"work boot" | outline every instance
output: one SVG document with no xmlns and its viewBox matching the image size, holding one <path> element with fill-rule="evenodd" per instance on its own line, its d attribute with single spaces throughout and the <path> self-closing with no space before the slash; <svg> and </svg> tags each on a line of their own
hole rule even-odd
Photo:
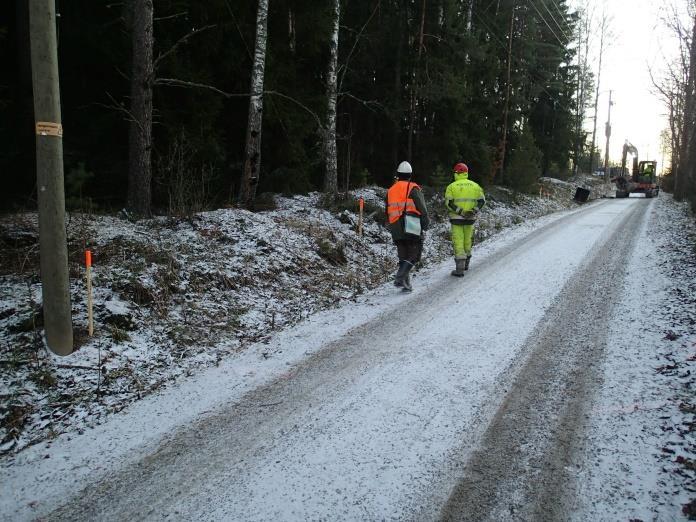
<svg viewBox="0 0 696 522">
<path fill-rule="evenodd" d="M 410 272 L 414 265 L 408 261 L 404 261 L 405 266 L 405 270 L 402 282 L 402 291 L 407 292 L 411 292 L 412 288 L 410 280 Z"/>
<path fill-rule="evenodd" d="M 466 257 L 464 265 L 464 269 L 465 271 L 469 269 L 469 265 L 471 260 L 471 254 L 470 254 Z"/>
<path fill-rule="evenodd" d="M 399 287 L 404 287 L 404 277 L 406 273 L 406 261 L 400 259 L 399 263 L 399 267 L 394 280 L 394 286 Z"/>
<path fill-rule="evenodd" d="M 455 258 L 455 261 L 456 269 L 451 272 L 452 277 L 453 276 L 460 277 L 464 277 L 465 263 L 465 259 L 463 259 Z"/>
</svg>

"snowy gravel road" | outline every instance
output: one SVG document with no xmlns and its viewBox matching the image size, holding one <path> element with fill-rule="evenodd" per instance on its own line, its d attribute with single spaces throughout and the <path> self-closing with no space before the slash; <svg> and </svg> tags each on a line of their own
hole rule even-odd
<svg viewBox="0 0 696 522">
<path fill-rule="evenodd" d="M 544 225 L 481 252 L 464 279 L 451 279 L 449 263 L 416 278 L 414 295 L 404 296 L 385 285 L 373 297 L 378 314 L 337 337 L 326 331 L 326 344 L 263 384 L 176 429 L 147 452 L 134 452 L 130 459 L 92 475 L 88 485 L 61 500 L 57 493 L 36 512 L 52 520 L 314 520 L 565 519 L 574 488 L 565 464 L 577 446 L 579 422 L 600 379 L 597 368 L 607 337 L 607 326 L 624 278 L 623 264 L 644 224 L 652 201 L 631 199 L 603 201 L 547 220 Z M 15 502 L 26 502 L 33 493 L 29 484 L 13 494 Z M 15 508 L 16 518 L 30 518 L 25 508 Z M 341 324 L 323 326 L 341 331 Z"/>
</svg>

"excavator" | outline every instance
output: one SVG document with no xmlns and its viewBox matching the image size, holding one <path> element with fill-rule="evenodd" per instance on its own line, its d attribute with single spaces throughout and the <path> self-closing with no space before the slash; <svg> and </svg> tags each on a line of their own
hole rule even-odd
<svg viewBox="0 0 696 522">
<path fill-rule="evenodd" d="M 638 151 L 636 147 L 626 140 L 623 148 L 621 169 L 618 176 L 612 178 L 611 180 L 616 186 L 616 198 L 626 198 L 632 193 L 644 193 L 646 198 L 650 198 L 658 196 L 659 192 L 659 187 L 656 181 L 657 161 L 638 161 Z M 633 156 L 633 164 L 630 178 L 626 166 L 628 153 Z"/>
</svg>

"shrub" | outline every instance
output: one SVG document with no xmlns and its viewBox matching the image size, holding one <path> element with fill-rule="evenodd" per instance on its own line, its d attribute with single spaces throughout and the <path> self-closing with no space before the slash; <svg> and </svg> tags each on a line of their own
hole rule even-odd
<svg viewBox="0 0 696 522">
<path fill-rule="evenodd" d="M 274 194 L 269 192 L 264 192 L 256 197 L 252 204 L 252 211 L 266 211 L 275 210 L 277 207 Z"/>
<path fill-rule="evenodd" d="M 94 178 L 94 174 L 86 170 L 84 162 L 79 162 L 77 166 L 69 169 L 65 175 L 65 203 L 67 208 L 72 209 L 78 209 L 83 208 L 85 203 L 91 204 L 91 201 L 88 197 L 86 201 L 83 197 L 86 185 Z"/>
<path fill-rule="evenodd" d="M 334 266 L 344 265 L 348 262 L 345 254 L 343 243 L 334 244 L 326 239 L 321 239 L 317 241 L 318 247 L 318 254 Z"/>
<path fill-rule="evenodd" d="M 272 171 L 266 175 L 261 175 L 258 189 L 266 192 L 281 193 L 288 196 L 296 194 L 307 194 L 313 190 L 313 186 L 311 180 L 311 173 L 307 170 L 296 168 L 281 167 Z"/>
<path fill-rule="evenodd" d="M 453 176 L 449 173 L 448 169 L 445 169 L 442 165 L 438 165 L 432 174 L 430 175 L 429 182 L 433 189 L 434 189 L 438 192 L 443 192 L 446 187 L 453 181 Z"/>
</svg>

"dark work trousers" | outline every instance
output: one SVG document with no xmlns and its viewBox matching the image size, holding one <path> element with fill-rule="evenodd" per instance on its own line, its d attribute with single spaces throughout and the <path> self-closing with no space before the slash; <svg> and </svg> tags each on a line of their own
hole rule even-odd
<svg viewBox="0 0 696 522">
<path fill-rule="evenodd" d="M 414 265 L 421 260 L 422 248 L 422 239 L 403 239 L 394 241 L 397 247 L 397 250 L 399 261 L 406 260 Z"/>
</svg>

